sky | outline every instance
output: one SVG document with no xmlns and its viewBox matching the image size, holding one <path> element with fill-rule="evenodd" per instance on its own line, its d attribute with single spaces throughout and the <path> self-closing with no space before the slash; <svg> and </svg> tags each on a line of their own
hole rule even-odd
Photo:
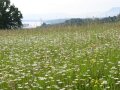
<svg viewBox="0 0 120 90">
<path fill-rule="evenodd" d="M 51 19 L 68 18 L 75 17 L 85 17 L 83 16 L 89 17 L 89 16 L 91 13 L 104 12 L 109 10 L 114 7 L 120 7 L 120 0 L 11 0 L 11 4 L 13 4 L 17 7 L 18 7 L 21 12 L 22 12 L 24 19 L 28 20 L 29 19 L 46 19 L 44 20 Z"/>
</svg>

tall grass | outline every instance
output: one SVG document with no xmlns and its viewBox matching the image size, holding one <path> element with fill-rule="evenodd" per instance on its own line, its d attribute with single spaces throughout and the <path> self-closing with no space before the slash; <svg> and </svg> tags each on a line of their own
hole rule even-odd
<svg viewBox="0 0 120 90">
<path fill-rule="evenodd" d="M 35 29 L 31 30 L 1 30 L 0 33 L 0 90 L 119 90 L 120 88 L 120 23 L 114 24 L 102 24 L 96 25 L 98 24 L 79 26 L 63 26 L 40 28 Z"/>
</svg>

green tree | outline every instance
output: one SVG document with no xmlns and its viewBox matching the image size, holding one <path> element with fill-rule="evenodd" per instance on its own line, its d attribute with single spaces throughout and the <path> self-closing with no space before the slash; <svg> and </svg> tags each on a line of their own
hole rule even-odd
<svg viewBox="0 0 120 90">
<path fill-rule="evenodd" d="M 19 8 L 17 8 L 13 5 L 10 4 L 10 0 L 0 0 L 0 29 L 5 29 L 20 28 L 22 25 L 22 21 L 21 20 L 23 17 L 21 13 L 18 9 Z"/>
</svg>

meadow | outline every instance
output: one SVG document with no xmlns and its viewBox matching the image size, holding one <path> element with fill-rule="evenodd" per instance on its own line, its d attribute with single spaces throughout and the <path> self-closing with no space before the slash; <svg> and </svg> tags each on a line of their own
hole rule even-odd
<svg viewBox="0 0 120 90">
<path fill-rule="evenodd" d="M 110 23 L 106 24 L 93 24 L 78 26 L 55 26 L 39 28 L 27 30 L 0 30 L 0 90 L 120 90 L 120 23 Z"/>
</svg>

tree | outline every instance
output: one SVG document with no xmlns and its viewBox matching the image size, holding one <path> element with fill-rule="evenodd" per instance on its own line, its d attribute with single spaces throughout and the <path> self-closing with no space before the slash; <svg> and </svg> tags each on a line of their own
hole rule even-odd
<svg viewBox="0 0 120 90">
<path fill-rule="evenodd" d="M 18 9 L 19 8 L 17 8 L 13 5 L 10 4 L 10 0 L 0 0 L 0 29 L 5 29 L 20 28 L 22 25 L 22 21 L 21 20 L 23 17 L 21 13 Z"/>
<path fill-rule="evenodd" d="M 47 26 L 47 25 L 44 21 L 41 26 L 43 27 Z"/>
</svg>

